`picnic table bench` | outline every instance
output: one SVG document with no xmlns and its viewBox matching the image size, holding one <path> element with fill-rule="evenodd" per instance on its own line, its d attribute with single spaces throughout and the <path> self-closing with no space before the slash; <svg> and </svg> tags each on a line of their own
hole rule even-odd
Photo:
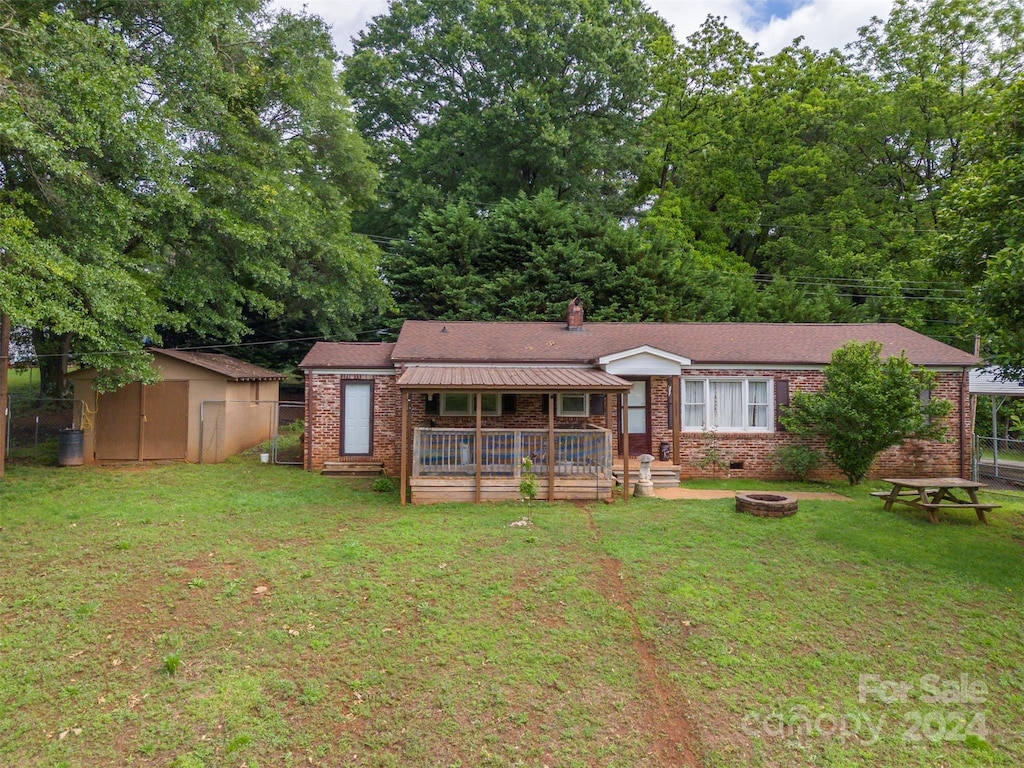
<svg viewBox="0 0 1024 768">
<path fill-rule="evenodd" d="M 871 495 L 885 499 L 884 510 L 889 511 L 896 502 L 927 512 L 929 522 L 938 523 L 936 512 L 942 509 L 973 509 L 982 523 L 987 523 L 985 513 L 1000 506 L 996 504 L 980 503 L 977 496 L 977 490 L 986 484 L 955 477 L 943 478 L 887 478 L 883 480 L 893 485 L 890 491 L 874 491 Z M 966 499 L 956 495 L 957 490 L 966 494 Z"/>
</svg>

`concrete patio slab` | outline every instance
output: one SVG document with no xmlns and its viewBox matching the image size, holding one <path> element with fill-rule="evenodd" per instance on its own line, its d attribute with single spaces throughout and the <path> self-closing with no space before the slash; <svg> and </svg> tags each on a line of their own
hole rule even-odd
<svg viewBox="0 0 1024 768">
<path fill-rule="evenodd" d="M 714 489 L 691 489 L 680 487 L 656 488 L 654 494 L 657 498 L 668 499 L 710 499 L 733 498 L 738 493 L 771 493 L 772 491 L 720 490 Z M 853 499 L 839 494 L 828 492 L 796 492 L 784 491 L 785 495 L 800 499 L 830 500 L 839 501 L 852 501 Z"/>
</svg>

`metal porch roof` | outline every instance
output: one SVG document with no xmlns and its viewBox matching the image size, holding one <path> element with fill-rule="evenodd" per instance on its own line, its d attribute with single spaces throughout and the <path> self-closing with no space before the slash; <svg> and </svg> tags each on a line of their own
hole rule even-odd
<svg viewBox="0 0 1024 768">
<path fill-rule="evenodd" d="M 585 368 L 525 366 L 509 367 L 412 366 L 404 371 L 398 381 L 398 387 L 406 389 L 441 390 L 555 391 L 621 391 L 631 389 L 631 382 L 597 369 Z"/>
</svg>

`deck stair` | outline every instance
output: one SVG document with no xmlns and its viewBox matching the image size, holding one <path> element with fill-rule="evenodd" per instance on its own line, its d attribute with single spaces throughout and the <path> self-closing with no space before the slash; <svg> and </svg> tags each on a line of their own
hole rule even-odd
<svg viewBox="0 0 1024 768">
<path fill-rule="evenodd" d="M 667 462 L 654 461 L 651 467 L 651 478 L 655 487 L 677 487 L 680 482 L 680 466 Z M 639 478 L 639 461 L 631 456 L 630 463 L 630 483 L 635 484 Z M 618 484 L 623 484 L 623 467 L 622 460 L 618 459 L 613 467 L 612 472 Z"/>
<path fill-rule="evenodd" d="M 321 474 L 328 476 L 373 477 L 380 475 L 384 473 L 384 467 L 382 462 L 364 461 L 342 461 L 338 462 L 325 462 Z"/>
</svg>

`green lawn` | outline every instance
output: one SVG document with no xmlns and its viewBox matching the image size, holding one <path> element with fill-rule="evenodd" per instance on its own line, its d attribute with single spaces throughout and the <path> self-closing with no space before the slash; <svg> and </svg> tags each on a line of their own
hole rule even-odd
<svg viewBox="0 0 1024 768">
<path fill-rule="evenodd" d="M 984 527 L 970 513 L 946 515 L 936 527 L 909 511 L 885 513 L 866 485 L 848 491 L 852 501 L 802 501 L 796 517 L 768 521 L 734 513 L 732 501 L 633 500 L 628 504 L 398 507 L 396 494 L 374 494 L 368 482 L 338 480 L 240 458 L 218 466 L 169 465 L 143 469 L 10 467 L 0 486 L 0 765 L 23 766 L 808 766 L 1018 766 L 1024 755 L 1024 496 L 990 496 L 1003 506 Z"/>
<path fill-rule="evenodd" d="M 27 397 L 38 396 L 39 392 L 40 382 L 38 369 L 32 368 L 10 368 L 8 371 L 8 390 L 10 395 L 16 397 Z"/>
</svg>

